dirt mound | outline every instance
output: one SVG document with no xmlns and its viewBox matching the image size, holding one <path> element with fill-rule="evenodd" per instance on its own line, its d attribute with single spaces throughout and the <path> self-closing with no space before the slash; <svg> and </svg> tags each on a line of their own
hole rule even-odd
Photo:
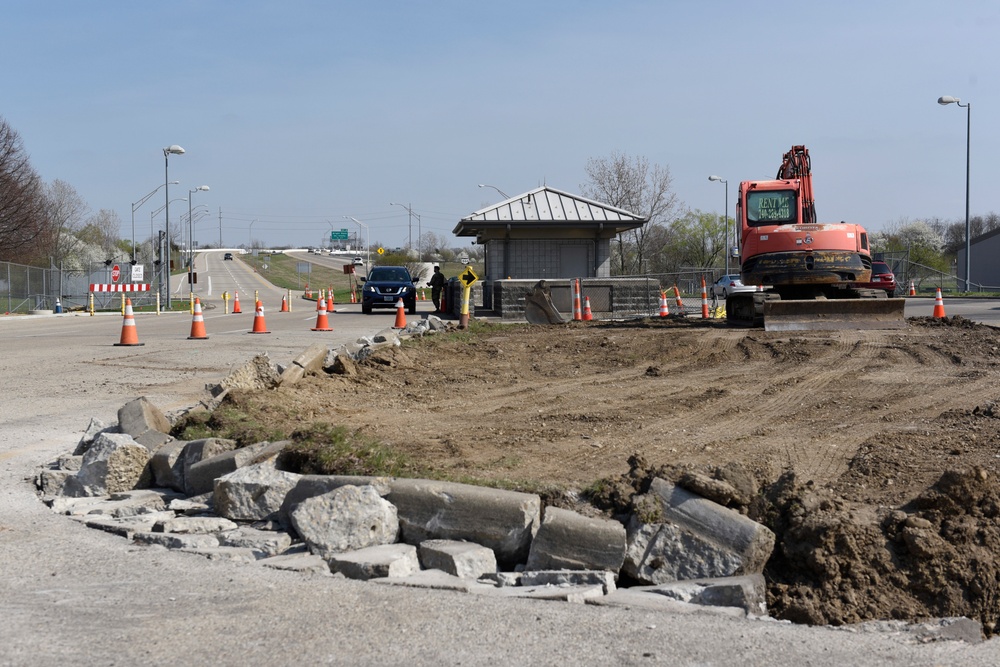
<svg viewBox="0 0 1000 667">
<path fill-rule="evenodd" d="M 991 633 L 1000 608 L 1000 576 L 991 554 L 997 552 L 997 480 L 1000 475 L 1000 331 L 956 317 L 910 320 L 908 329 L 883 331 L 771 332 L 731 329 L 714 321 L 661 319 L 545 326 L 474 324 L 471 331 L 438 335 L 387 349 L 353 365 L 349 373 L 312 375 L 291 388 L 233 392 L 228 401 L 244 432 L 286 433 L 311 430 L 312 423 L 343 425 L 360 438 L 384 443 L 405 456 L 413 470 L 455 480 L 540 491 L 553 502 L 570 504 L 588 496 L 607 514 L 623 513 L 655 473 L 761 520 L 777 532 L 779 544 L 767 569 L 772 614 L 799 622 L 826 623 L 964 615 L 980 620 Z"/>
</svg>

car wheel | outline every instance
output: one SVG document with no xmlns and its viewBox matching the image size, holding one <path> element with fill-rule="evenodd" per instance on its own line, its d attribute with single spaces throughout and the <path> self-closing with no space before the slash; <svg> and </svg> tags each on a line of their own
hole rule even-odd
<svg viewBox="0 0 1000 667">
<path fill-rule="evenodd" d="M 362 305 L 362 310 L 364 314 L 371 314 L 372 312 L 372 307 L 370 304 L 364 303 Z"/>
<path fill-rule="evenodd" d="M 412 315 L 416 314 L 417 310 L 416 306 L 416 302 L 415 301 L 407 305 L 407 313 L 411 315 Z"/>
</svg>

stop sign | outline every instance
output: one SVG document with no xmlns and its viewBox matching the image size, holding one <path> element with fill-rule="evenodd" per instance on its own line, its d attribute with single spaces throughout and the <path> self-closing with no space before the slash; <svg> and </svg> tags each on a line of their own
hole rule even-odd
<svg viewBox="0 0 1000 667">
<path fill-rule="evenodd" d="M 112 281 L 116 283 L 118 282 L 121 276 L 120 268 L 117 264 L 112 267 L 111 276 Z"/>
</svg>

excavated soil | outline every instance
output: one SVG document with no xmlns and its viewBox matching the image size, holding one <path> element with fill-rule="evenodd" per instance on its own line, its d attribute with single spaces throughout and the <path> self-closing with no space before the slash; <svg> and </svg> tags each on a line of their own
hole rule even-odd
<svg viewBox="0 0 1000 667">
<path fill-rule="evenodd" d="M 365 361 L 309 377 L 294 387 L 232 393 L 228 400 L 266 425 L 289 433 L 317 422 L 339 424 L 405 452 L 420 466 L 450 478 L 542 491 L 548 502 L 571 506 L 582 496 L 613 516 L 627 512 L 630 497 L 656 475 L 668 477 L 745 513 L 775 530 L 779 541 L 766 571 L 771 615 L 810 624 L 843 624 L 867 620 L 967 616 L 983 622 L 987 635 L 994 633 L 1000 606 L 1000 330 L 959 318 L 910 320 L 908 329 L 892 331 L 829 331 L 782 333 L 731 329 L 714 322 L 656 319 L 619 323 L 572 323 L 564 326 L 488 325 L 471 332 L 438 335 L 379 352 Z"/>
</svg>

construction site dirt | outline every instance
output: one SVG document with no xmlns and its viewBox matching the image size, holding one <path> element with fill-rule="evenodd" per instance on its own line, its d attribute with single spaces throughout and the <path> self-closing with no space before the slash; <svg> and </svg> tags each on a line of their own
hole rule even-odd
<svg viewBox="0 0 1000 667">
<path fill-rule="evenodd" d="M 868 620 L 966 616 L 982 622 L 987 636 L 995 633 L 1000 604 L 1000 330 L 957 317 L 910 319 L 905 330 L 776 332 L 730 328 L 713 320 L 660 318 L 621 322 L 575 322 L 564 325 L 479 325 L 469 332 L 432 336 L 379 351 L 342 374 L 318 373 L 290 388 L 233 392 L 227 400 L 253 414 L 265 426 L 290 433 L 316 422 L 337 423 L 408 454 L 410 459 L 451 479 L 538 491 L 551 503 L 581 510 L 583 500 L 611 516 L 627 512 L 631 496 L 658 474 L 712 497 L 712 479 L 728 481 L 726 496 L 713 498 L 772 528 L 778 541 L 765 571 L 770 615 L 800 623 L 840 625 Z"/>
</svg>

